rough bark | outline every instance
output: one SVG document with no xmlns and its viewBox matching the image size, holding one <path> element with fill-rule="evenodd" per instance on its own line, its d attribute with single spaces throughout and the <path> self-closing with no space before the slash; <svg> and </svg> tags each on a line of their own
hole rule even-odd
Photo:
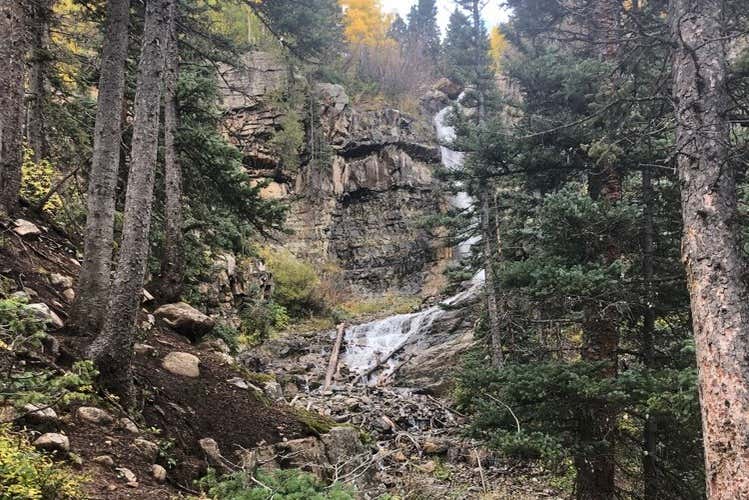
<svg viewBox="0 0 749 500">
<path fill-rule="evenodd" d="M 164 76 L 164 154 L 165 198 L 165 238 L 161 266 L 161 291 L 162 299 L 167 302 L 174 302 L 179 300 L 182 291 L 183 281 L 182 191 L 182 175 L 175 144 L 175 139 L 178 126 L 177 86 L 179 66 L 179 55 L 175 16 L 171 17 L 166 58 L 166 68 Z"/>
<path fill-rule="evenodd" d="M 708 497 L 712 499 L 730 499 L 749 498 L 749 324 L 749 296 L 745 280 L 745 267 L 741 253 L 737 216 L 736 172 L 729 159 L 729 125 L 727 119 L 728 95 L 726 85 L 726 58 L 722 26 L 724 1 L 719 0 L 672 0 L 669 13 L 674 45 L 673 62 L 673 96 L 676 103 L 676 139 L 683 222 L 682 253 L 690 296 L 697 357 Z"/>
<path fill-rule="evenodd" d="M 99 89 L 94 136 L 94 147 L 87 196 L 87 217 L 84 246 L 84 256 L 78 279 L 76 299 L 71 309 L 69 325 L 80 334 L 97 334 L 101 329 L 109 295 L 113 241 L 116 185 L 120 158 L 121 126 L 125 79 L 125 67 L 127 55 L 129 14 L 129 0 L 109 0 L 107 4 L 107 15 L 100 73 Z"/>
<path fill-rule="evenodd" d="M 24 57 L 26 46 L 26 4 L 21 0 L 4 0 L 0 4 L 0 60 L 4 64 L 0 76 L 0 213 L 12 214 L 16 210 L 21 182 L 22 146 L 23 138 L 24 84 Z"/>
<path fill-rule="evenodd" d="M 147 3 L 143 42 L 139 64 L 134 109 L 134 120 L 131 159 L 123 220 L 123 231 L 116 271 L 102 332 L 92 344 L 90 353 L 100 373 L 99 382 L 103 388 L 118 396 L 124 406 L 131 407 L 134 402 L 134 389 L 132 377 L 133 331 L 137 318 L 147 265 L 148 245 L 151 217 L 155 166 L 157 159 L 161 88 L 165 62 L 165 50 L 168 34 L 168 25 L 173 6 L 173 0 L 151 0 Z"/>
<path fill-rule="evenodd" d="M 35 162 L 49 157 L 45 105 L 47 98 L 46 83 L 50 60 L 49 41 L 49 25 L 52 13 L 51 11 L 53 3 L 51 0 L 35 0 L 31 5 L 31 18 L 30 22 L 31 46 L 29 78 L 29 106 L 27 132 L 27 138 L 29 146 L 33 152 L 33 158 Z"/>
</svg>

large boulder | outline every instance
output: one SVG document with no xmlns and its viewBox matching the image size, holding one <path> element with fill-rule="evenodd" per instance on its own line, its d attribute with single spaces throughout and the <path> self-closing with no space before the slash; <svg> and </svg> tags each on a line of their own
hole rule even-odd
<svg viewBox="0 0 749 500">
<path fill-rule="evenodd" d="M 47 304 L 41 303 L 34 303 L 32 304 L 28 304 L 26 307 L 32 311 L 39 319 L 44 321 L 49 324 L 55 328 L 62 328 L 64 324 L 61 318 L 53 311 L 50 308 Z"/>
<path fill-rule="evenodd" d="M 69 440 L 67 436 L 57 433 L 45 433 L 35 440 L 33 444 L 37 448 L 41 450 L 67 452 L 70 448 Z"/>
<path fill-rule="evenodd" d="M 215 325 L 215 321 L 211 318 L 184 302 L 162 305 L 153 314 L 178 333 L 185 336 L 191 340 L 196 341 L 211 331 Z"/>
<path fill-rule="evenodd" d="M 442 78 L 434 85 L 433 89 L 439 91 L 447 95 L 451 99 L 457 99 L 463 90 L 463 87 L 458 83 L 451 80 L 447 78 Z"/>
</svg>

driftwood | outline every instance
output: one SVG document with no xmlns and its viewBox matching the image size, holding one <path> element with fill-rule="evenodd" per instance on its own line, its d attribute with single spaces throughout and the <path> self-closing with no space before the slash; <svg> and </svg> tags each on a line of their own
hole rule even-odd
<svg viewBox="0 0 749 500">
<path fill-rule="evenodd" d="M 323 391 L 327 391 L 330 387 L 334 376 L 337 370 L 341 346 L 345 329 L 345 323 L 340 323 L 337 328 L 337 334 L 334 346 L 332 351 L 327 370 L 325 380 L 323 387 Z"/>
<path fill-rule="evenodd" d="M 407 337 L 384 357 L 382 359 L 378 359 L 375 364 L 370 367 L 366 370 L 360 375 L 361 380 L 365 381 L 376 371 L 391 359 L 391 358 L 397 354 L 409 344 L 410 344 L 412 340 L 410 335 Z"/>
</svg>

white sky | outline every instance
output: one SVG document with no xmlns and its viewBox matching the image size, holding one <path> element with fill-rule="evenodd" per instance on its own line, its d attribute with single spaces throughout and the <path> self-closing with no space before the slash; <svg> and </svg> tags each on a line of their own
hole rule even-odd
<svg viewBox="0 0 749 500">
<path fill-rule="evenodd" d="M 486 7 L 482 10 L 488 29 L 507 20 L 508 16 L 507 11 L 500 6 L 501 0 L 488 0 Z M 405 19 L 411 7 L 418 0 L 381 0 L 385 12 L 399 13 Z M 437 20 L 444 34 L 450 15 L 455 10 L 455 3 L 451 0 L 437 0 L 438 16 Z"/>
</svg>

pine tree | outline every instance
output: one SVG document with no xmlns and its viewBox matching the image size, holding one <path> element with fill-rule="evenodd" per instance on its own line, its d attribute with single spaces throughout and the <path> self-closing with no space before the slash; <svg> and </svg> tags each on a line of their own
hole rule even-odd
<svg viewBox="0 0 749 500">
<path fill-rule="evenodd" d="M 0 73 L 0 213 L 12 214 L 16 210 L 21 182 L 21 175 L 24 111 L 24 60 L 27 44 L 27 15 L 28 5 L 22 0 L 4 0 L 0 6 L 0 58 L 3 62 L 4 68 Z"/>
<path fill-rule="evenodd" d="M 696 346 L 703 422 L 708 497 L 712 499 L 731 499 L 749 496 L 749 373 L 749 292 L 744 278 L 746 271 L 736 220 L 737 209 L 736 170 L 730 158 L 729 124 L 726 118 L 729 97 L 726 84 L 727 75 L 725 54 L 723 16 L 724 3 L 716 0 L 674 0 L 670 14 L 674 50 L 673 61 L 673 96 L 676 103 L 676 148 L 679 177 L 682 184 L 683 254 L 688 280 Z"/>
<path fill-rule="evenodd" d="M 124 213 L 122 237 L 117 266 L 102 331 L 91 346 L 90 353 L 100 373 L 99 383 L 104 388 L 119 397 L 124 407 L 130 408 L 134 403 L 134 390 L 131 365 L 134 339 L 133 332 L 139 310 L 147 263 L 158 140 L 161 92 L 170 19 L 174 14 L 174 0 L 150 0 L 146 7 L 146 15 L 141 54 L 138 67 L 137 87 L 134 105 L 134 119 L 130 166 Z"/>
<path fill-rule="evenodd" d="M 416 4 L 412 6 L 407 18 L 408 22 L 408 44 L 412 47 L 411 50 L 418 51 L 428 58 L 435 66 L 438 61 L 440 53 L 441 37 L 439 28 L 437 24 L 437 9 L 435 0 L 419 0 Z"/>
<path fill-rule="evenodd" d="M 108 0 L 107 7 L 104 46 L 103 44 L 93 152 L 87 197 L 87 213 L 83 260 L 79 274 L 75 301 L 72 308 L 70 325 L 81 334 L 89 335 L 98 333 L 102 326 L 109 295 L 115 209 L 115 193 L 120 159 L 121 125 L 123 103 L 125 88 L 125 69 L 129 32 L 129 0 Z"/>
<path fill-rule="evenodd" d="M 179 56 L 177 26 L 177 15 L 170 16 L 166 53 L 166 69 L 164 77 L 164 177 L 165 187 L 164 246 L 161 262 L 161 291 L 162 299 L 169 302 L 177 301 L 181 295 L 184 277 L 184 269 L 182 223 L 182 174 L 178 156 L 176 141 L 178 126 L 178 113 L 177 88 L 179 73 Z"/>
</svg>

